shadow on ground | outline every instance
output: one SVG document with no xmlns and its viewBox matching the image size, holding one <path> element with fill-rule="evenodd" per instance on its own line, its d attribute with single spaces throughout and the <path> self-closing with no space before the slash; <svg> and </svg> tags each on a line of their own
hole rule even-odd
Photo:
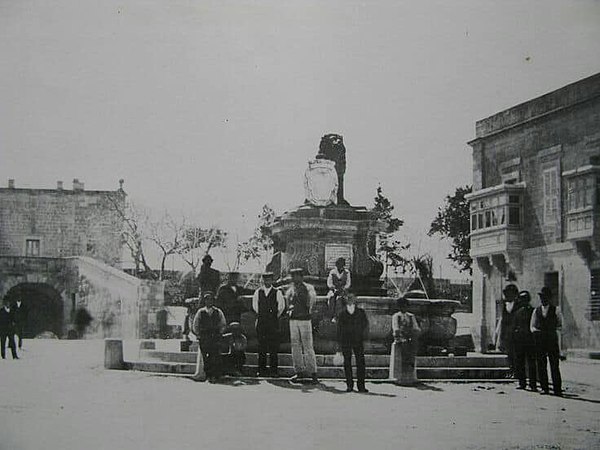
<svg viewBox="0 0 600 450">
<path fill-rule="evenodd" d="M 267 380 L 268 383 L 274 386 L 304 392 L 302 393 L 307 393 L 319 391 L 324 392 L 328 392 L 332 394 L 342 394 L 351 395 L 352 393 L 347 393 L 345 387 L 340 389 L 333 386 L 329 386 L 322 382 L 314 384 L 310 383 L 293 383 L 285 379 L 278 380 Z M 354 393 L 367 396 L 388 397 L 394 398 L 397 395 L 394 394 L 371 392 L 363 393 L 354 392 Z"/>
</svg>

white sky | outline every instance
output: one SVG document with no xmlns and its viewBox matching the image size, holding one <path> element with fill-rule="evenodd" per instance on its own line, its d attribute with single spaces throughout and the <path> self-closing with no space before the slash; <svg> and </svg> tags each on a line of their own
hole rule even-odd
<svg viewBox="0 0 600 450">
<path fill-rule="evenodd" d="M 183 209 L 205 224 L 217 224 L 243 238 L 252 228 L 262 204 L 269 203 L 279 213 L 303 203 L 302 177 L 308 160 L 316 154 L 321 135 L 331 132 L 343 134 L 347 150 L 346 196 L 353 205 L 370 205 L 379 182 L 406 222 L 405 231 L 415 248 L 433 253 L 446 276 L 456 276 L 444 259 L 448 247 L 424 236 L 444 197 L 471 180 L 471 152 L 466 142 L 474 137 L 474 121 L 600 71 L 600 1 L 449 1 L 428 2 L 282 1 L 82 0 L 0 0 L 0 180 L 15 178 L 18 187 L 54 187 L 60 178 L 68 186 L 77 177 L 90 189 L 116 189 L 121 177 L 131 198 L 153 208 Z"/>
</svg>

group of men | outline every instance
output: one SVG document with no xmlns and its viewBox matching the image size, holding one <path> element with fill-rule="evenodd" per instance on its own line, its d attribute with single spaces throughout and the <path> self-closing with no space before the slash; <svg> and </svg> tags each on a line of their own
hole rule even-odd
<svg viewBox="0 0 600 450">
<path fill-rule="evenodd" d="M 526 389 L 528 384 L 531 391 L 536 392 L 538 380 L 541 387 L 541 393 L 546 395 L 550 393 L 547 370 L 548 362 L 550 366 L 553 392 L 558 396 L 562 396 L 562 383 L 559 364 L 561 358 L 560 345 L 560 331 L 562 327 L 562 317 L 560 311 L 551 303 L 552 293 L 550 288 L 544 286 L 538 294 L 541 305 L 535 308 L 531 306 L 531 295 L 527 290 L 519 291 L 516 285 L 510 283 L 503 289 L 504 299 L 501 316 L 496 329 L 496 347 L 507 354 L 510 366 L 518 380 L 518 389 Z"/>
<path fill-rule="evenodd" d="M 24 331 L 27 318 L 27 308 L 19 297 L 13 304 L 8 298 L 4 298 L 3 305 L 0 311 L 0 352 L 2 359 L 6 359 L 6 344 L 8 343 L 13 359 L 18 359 L 17 348 L 17 344 L 15 341 L 15 335 L 18 339 L 18 349 L 22 349 Z"/>
<path fill-rule="evenodd" d="M 251 308 L 257 316 L 255 324 L 258 343 L 258 376 L 279 377 L 278 356 L 283 326 L 289 326 L 292 360 L 295 373 L 289 380 L 295 382 L 305 379 L 318 384 L 316 356 L 313 341 L 313 311 L 317 298 L 314 286 L 304 281 L 304 271 L 300 267 L 290 270 L 291 283 L 285 292 L 274 286 L 274 274 L 269 272 L 262 274 L 262 285 L 253 294 Z M 224 333 L 229 329 L 231 336 L 227 353 L 232 356 L 239 372 L 243 364 L 246 341 L 240 325 L 241 314 L 247 310 L 240 297 L 240 289 L 235 285 L 236 279 L 232 277 L 215 292 L 218 272 L 210 267 L 213 259 L 207 254 L 200 272 L 200 297 L 204 304 L 194 315 L 190 308 L 187 321 L 191 321 L 191 326 L 187 326 L 186 333 L 190 330 L 197 336 L 207 378 L 211 380 L 220 377 Z M 359 392 L 368 392 L 365 386 L 365 374 L 364 341 L 368 334 L 368 321 L 365 312 L 357 306 L 355 296 L 349 293 L 350 283 L 350 272 L 345 267 L 345 259 L 339 258 L 328 278 L 328 307 L 333 322 L 337 323 L 337 334 L 340 351 L 343 355 L 347 387 L 348 392 L 353 391 L 354 385 L 351 361 L 354 352 L 357 368 L 357 387 Z"/>
</svg>

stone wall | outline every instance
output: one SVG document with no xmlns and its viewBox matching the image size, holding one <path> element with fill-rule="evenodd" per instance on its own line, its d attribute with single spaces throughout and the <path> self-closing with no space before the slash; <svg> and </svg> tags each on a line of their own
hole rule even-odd
<svg viewBox="0 0 600 450">
<path fill-rule="evenodd" d="M 76 328 L 74 323 L 75 311 L 80 308 L 85 308 L 92 317 L 92 321 L 82 337 L 89 338 L 117 337 L 126 338 L 141 338 L 146 336 L 148 325 L 148 316 L 164 306 L 164 283 L 138 279 L 108 265 L 88 257 L 54 258 L 35 258 L 0 256 L 0 294 L 2 298 L 24 285 L 35 288 L 44 289 L 51 288 L 60 299 L 62 306 L 62 332 L 58 332 L 59 337 L 65 337 Z M 28 298 L 23 298 L 24 303 L 28 302 Z"/>
<path fill-rule="evenodd" d="M 24 189 L 14 188 L 14 181 L 9 188 L 0 188 L 0 256 L 38 256 L 55 258 L 73 256 L 89 256 L 114 266 L 119 265 L 121 260 L 122 244 L 121 234 L 123 222 L 113 206 L 113 201 L 123 207 L 126 195 L 122 190 L 112 191 L 85 191 L 82 183 L 76 182 L 73 190 L 57 189 Z M 39 255 L 26 255 L 26 243 L 27 239 L 40 241 Z"/>
</svg>

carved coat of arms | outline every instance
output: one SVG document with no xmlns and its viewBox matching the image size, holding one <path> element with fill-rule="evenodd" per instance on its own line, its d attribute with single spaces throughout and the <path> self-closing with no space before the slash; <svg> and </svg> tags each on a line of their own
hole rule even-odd
<svg viewBox="0 0 600 450">
<path fill-rule="evenodd" d="M 338 178 L 335 166 L 335 162 L 323 159 L 309 160 L 308 167 L 305 173 L 305 191 L 306 201 L 311 204 L 317 206 L 325 206 L 337 203 Z"/>
</svg>

